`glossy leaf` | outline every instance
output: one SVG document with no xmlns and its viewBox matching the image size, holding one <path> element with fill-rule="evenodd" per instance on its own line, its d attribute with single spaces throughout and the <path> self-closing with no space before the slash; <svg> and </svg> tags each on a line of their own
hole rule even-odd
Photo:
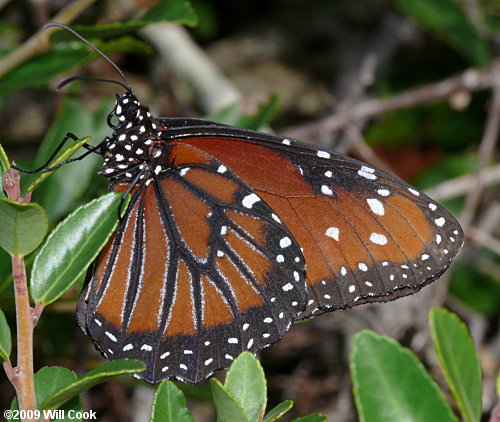
<svg viewBox="0 0 500 422">
<path fill-rule="evenodd" d="M 11 332 L 4 314 L 0 308 L 0 361 L 5 361 L 9 360 L 12 345 L 11 340 Z"/>
<path fill-rule="evenodd" d="M 39 407 L 42 409 L 57 409 L 64 403 L 90 388 L 111 378 L 119 375 L 136 373 L 144 371 L 146 368 L 143 362 L 133 359 L 120 359 L 114 361 L 108 362 L 101 365 L 88 372 L 82 377 L 77 380 L 76 378 L 71 382 L 53 392 L 49 395 L 46 395 L 45 399 L 41 402 Z"/>
<path fill-rule="evenodd" d="M 43 240 L 47 231 L 48 225 L 46 213 L 40 205 L 33 203 L 22 204 L 2 198 L 0 198 L 0 227 L 3 227 L 0 231 L 0 246 L 11 255 L 16 255 L 25 256 L 37 248 Z"/>
<path fill-rule="evenodd" d="M 76 373 L 66 368 L 53 366 L 51 367 L 43 367 L 34 376 L 36 396 L 37 408 L 41 410 L 41 405 L 49 397 L 74 382 L 77 378 Z M 71 421 L 81 421 L 81 418 L 79 419 L 75 417 L 71 418 L 72 413 L 68 413 L 69 410 L 74 410 L 75 412 L 83 412 L 83 409 L 80 397 L 76 396 L 63 406 L 57 408 L 65 410 L 60 413 L 65 416 L 63 419 L 59 418 L 58 421 L 70 422 Z M 11 410 L 18 409 L 17 399 L 14 399 L 11 406 Z M 21 419 L 10 419 L 18 421 Z"/>
<path fill-rule="evenodd" d="M 232 396 L 217 379 L 213 378 L 210 380 L 211 384 L 213 402 L 215 406 L 217 414 L 217 422 L 249 422 L 245 415 L 243 408 L 238 402 L 235 397 Z"/>
<path fill-rule="evenodd" d="M 260 415 L 264 413 L 267 405 L 267 387 L 264 372 L 259 362 L 251 352 L 243 352 L 235 359 L 227 373 L 224 386 L 226 391 L 232 395 L 240 404 L 249 422 L 257 421 Z"/>
<path fill-rule="evenodd" d="M 360 421 L 365 422 L 405 421 L 418 422 L 438 421 L 443 422 L 458 422 L 451 409 L 435 382 L 411 351 L 403 347 L 393 339 L 368 330 L 363 330 L 354 337 L 352 350 L 350 356 L 350 364 L 354 395 Z"/>
<path fill-rule="evenodd" d="M 71 287 L 94 260 L 111 235 L 116 227 L 118 220 L 117 210 L 122 198 L 122 194 L 110 193 L 94 200 L 80 207 L 59 224 L 51 233 L 37 254 L 33 266 L 30 279 L 30 287 L 31 295 L 35 301 L 46 305 L 53 302 Z"/>
<path fill-rule="evenodd" d="M 264 422 L 272 422 L 278 419 L 287 412 L 293 407 L 293 401 L 289 400 L 287 400 L 279 404 L 269 411 L 267 415 L 264 416 L 263 421 Z"/>
<path fill-rule="evenodd" d="M 191 26 L 195 26 L 198 21 L 197 15 L 191 5 L 187 0 L 164 0 L 158 2 L 155 6 L 151 7 L 142 17 L 124 22 L 114 22 L 105 24 L 93 25 L 72 25 L 72 28 L 84 37 L 88 39 L 117 37 L 134 32 L 147 25 L 156 23 L 165 22 L 176 24 L 181 24 Z M 66 31 L 60 30 L 55 32 L 50 36 L 51 42 L 57 42 L 74 40 L 74 36 Z"/>
<path fill-rule="evenodd" d="M 43 85 L 56 76 L 76 67 L 80 67 L 86 63 L 98 57 L 98 54 L 91 50 L 83 44 L 72 42 L 46 53 L 36 56 L 21 64 L 0 79 L 0 95 L 4 95 L 10 92 L 29 87 L 35 87 Z M 106 54 L 118 52 L 131 52 L 143 54 L 151 51 L 147 44 L 129 37 L 122 38 L 99 44 L 99 46 Z"/>
<path fill-rule="evenodd" d="M 497 277 L 485 271 L 484 266 L 479 264 L 474 266 L 467 262 L 458 261 L 452 269 L 452 277 L 450 281 L 449 291 L 454 296 L 476 312 L 480 313 L 486 316 L 495 316 L 500 308 L 500 284 Z"/>
<path fill-rule="evenodd" d="M 434 308 L 430 315 L 430 324 L 434 345 L 446 379 L 449 387 L 457 403 L 463 418 L 467 422 L 478 422 L 481 417 L 482 408 L 481 401 L 482 391 L 480 366 L 474 343 L 465 324 L 454 314 L 444 309 Z"/>
<path fill-rule="evenodd" d="M 10 169 L 10 163 L 8 158 L 1 144 L 0 145 L 0 198 L 5 197 L 6 197 L 6 195 L 3 188 L 3 177 L 4 173 Z"/>
<path fill-rule="evenodd" d="M 475 27 L 467 17 L 459 2 L 452 0 L 394 0 L 395 5 L 422 26 L 433 32 L 440 38 L 446 42 L 470 60 L 473 64 L 480 65 L 486 65 L 491 59 L 489 48 L 486 42 L 477 31 Z"/>
<path fill-rule="evenodd" d="M 198 17 L 188 0 L 169 0 L 167 1 L 163 0 L 149 10 L 140 20 L 141 21 L 149 24 L 164 21 L 172 23 L 181 24 L 192 26 L 196 25 L 198 22 Z"/>
<path fill-rule="evenodd" d="M 165 381 L 159 384 L 152 406 L 151 422 L 195 422 L 191 413 L 187 408 L 185 396 L 179 388 L 171 381 Z"/>
<path fill-rule="evenodd" d="M 278 107 L 279 103 L 278 96 L 273 94 L 267 102 L 260 104 L 257 111 L 253 114 L 243 114 L 238 104 L 232 104 L 206 116 L 207 119 L 238 127 L 245 129 L 257 130 L 261 129 L 270 122 Z"/>
</svg>

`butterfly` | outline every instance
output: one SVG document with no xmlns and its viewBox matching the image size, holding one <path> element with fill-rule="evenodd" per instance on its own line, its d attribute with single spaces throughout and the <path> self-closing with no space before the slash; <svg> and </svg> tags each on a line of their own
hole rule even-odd
<svg viewBox="0 0 500 422">
<path fill-rule="evenodd" d="M 114 132 L 96 147 L 86 148 L 103 156 L 104 163 L 99 173 L 110 180 L 110 191 L 130 194 L 131 198 L 117 229 L 98 257 L 90 280 L 82 292 L 77 307 L 77 321 L 107 359 L 134 358 L 145 361 L 147 369 L 138 376 L 153 384 L 169 378 L 194 383 L 203 381 L 215 371 L 227 368 L 239 353 L 246 350 L 256 352 L 280 340 L 293 322 L 331 311 L 377 301 L 389 301 L 415 292 L 436 279 L 447 269 L 463 242 L 463 232 L 458 222 L 448 211 L 421 192 L 393 176 L 355 159 L 289 138 L 237 128 L 206 120 L 189 118 L 156 118 L 135 96 L 125 77 L 113 62 L 92 46 L 116 67 L 125 83 L 117 82 L 126 92 L 118 96 L 107 121 Z"/>
</svg>

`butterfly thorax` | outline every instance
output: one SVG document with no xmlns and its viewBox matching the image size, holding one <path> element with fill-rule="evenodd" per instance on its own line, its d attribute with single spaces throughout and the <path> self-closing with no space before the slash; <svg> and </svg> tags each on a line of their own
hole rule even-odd
<svg viewBox="0 0 500 422">
<path fill-rule="evenodd" d="M 128 92 L 122 96 L 118 96 L 113 110 L 108 117 L 108 125 L 114 129 L 112 136 L 107 139 L 104 148 L 104 164 L 98 173 L 117 182 L 130 182 L 137 178 L 140 181 L 148 180 L 150 174 L 154 172 L 156 167 L 155 161 L 161 154 L 162 143 L 158 140 L 158 124 L 147 107 L 142 106 L 132 93 Z M 117 125 L 112 122 L 113 118 L 118 120 Z"/>
</svg>

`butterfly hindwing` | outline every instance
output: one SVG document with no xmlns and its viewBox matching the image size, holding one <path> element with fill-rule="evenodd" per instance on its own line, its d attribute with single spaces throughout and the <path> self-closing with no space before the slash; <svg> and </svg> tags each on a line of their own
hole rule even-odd
<svg viewBox="0 0 500 422">
<path fill-rule="evenodd" d="M 172 377 L 196 383 L 216 370 L 227 367 L 242 350 L 256 351 L 279 340 L 298 313 L 304 309 L 306 298 L 304 260 L 299 246 L 286 226 L 259 195 L 222 163 L 203 151 L 188 145 L 166 144 L 158 158 L 162 169 L 153 179 L 136 190 L 116 233 L 102 253 L 93 277 L 79 306 L 79 314 L 85 314 L 85 328 L 93 340 L 108 358 L 134 357 L 144 361 L 149 369 L 140 376 L 151 383 Z"/>
</svg>

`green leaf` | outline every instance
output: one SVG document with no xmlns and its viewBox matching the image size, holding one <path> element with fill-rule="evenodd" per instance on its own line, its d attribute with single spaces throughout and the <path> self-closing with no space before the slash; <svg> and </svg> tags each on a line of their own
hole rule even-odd
<svg viewBox="0 0 500 422">
<path fill-rule="evenodd" d="M 1 168 L 4 172 L 9 170 L 10 168 L 10 162 L 6 153 L 2 145 L 0 143 L 0 166 Z"/>
<path fill-rule="evenodd" d="M 37 408 L 41 410 L 41 404 L 51 396 L 74 382 L 77 378 L 76 374 L 68 369 L 61 367 L 53 366 L 51 367 L 43 367 L 34 376 L 36 396 Z M 71 418 L 71 413 L 67 414 L 69 410 L 73 410 L 76 412 L 82 412 L 83 408 L 81 402 L 80 397 L 77 396 L 63 406 L 57 407 L 64 410 L 65 418 L 56 420 L 68 422 L 82 420 L 75 418 Z M 17 399 L 14 399 L 11 406 L 11 410 L 18 409 Z M 19 421 L 21 419 L 10 419 Z"/>
<path fill-rule="evenodd" d="M 8 158 L 1 144 L 0 145 L 0 198 L 4 198 L 7 197 L 7 196 L 3 188 L 3 181 L 4 173 L 10 169 L 10 163 Z"/>
<path fill-rule="evenodd" d="M 287 412 L 293 407 L 293 401 L 289 400 L 287 400 L 279 404 L 272 409 L 270 410 L 268 414 L 264 416 L 263 421 L 264 422 L 272 422 L 278 419 Z"/>
<path fill-rule="evenodd" d="M 64 73 L 76 67 L 79 67 L 100 56 L 94 51 L 87 46 L 80 43 L 71 42 L 64 45 L 59 45 L 51 51 L 37 56 L 33 57 L 20 65 L 0 79 L 0 96 L 27 87 L 37 87 L 45 84 L 59 74 Z M 128 37 L 121 38 L 98 45 L 106 54 L 118 52 L 124 52 L 147 53 L 152 50 L 145 43 Z"/>
<path fill-rule="evenodd" d="M 242 407 L 238 402 L 224 387 L 217 379 L 213 378 L 209 381 L 211 382 L 212 396 L 217 415 L 217 422 L 248 422 Z"/>
<path fill-rule="evenodd" d="M 195 26 L 198 22 L 198 18 L 194 10 L 189 2 L 185 0 L 163 0 L 149 10 L 139 21 L 143 22 L 147 24 L 165 21 L 172 23 L 188 25 L 189 26 Z"/>
<path fill-rule="evenodd" d="M 487 64 L 492 60 L 487 42 L 483 39 L 474 26 L 469 20 L 458 2 L 454 0 L 393 0 L 396 6 L 422 26 L 435 33 L 436 35 L 462 54 L 474 64 L 482 66 Z"/>
<path fill-rule="evenodd" d="M 227 373 L 224 386 L 226 391 L 232 395 L 239 403 L 242 407 L 248 421 L 253 422 L 258 420 L 259 416 L 265 412 L 267 403 L 267 388 L 266 381 L 263 369 L 259 362 L 251 352 L 243 352 L 235 359 Z"/>
<path fill-rule="evenodd" d="M 317 414 L 312 414 L 307 416 L 294 419 L 292 422 L 323 422 L 327 420 L 327 417 L 319 413 L 315 413 Z"/>
<path fill-rule="evenodd" d="M 220 122 L 245 129 L 258 130 L 269 123 L 277 110 L 279 104 L 279 100 L 277 94 L 272 94 L 268 102 L 259 105 L 257 112 L 251 115 L 243 114 L 237 104 L 230 105 L 206 116 L 207 119 Z"/>
<path fill-rule="evenodd" d="M 76 141 L 71 145 L 65 149 L 49 164 L 49 167 L 53 167 L 61 163 L 66 160 L 70 159 L 81 147 L 89 141 L 90 137 L 87 136 Z M 28 187 L 27 192 L 31 192 L 51 175 L 53 172 L 59 169 L 54 169 L 56 170 L 48 171 L 43 173 Z"/>
<path fill-rule="evenodd" d="M 186 406 L 186 400 L 184 395 L 180 389 L 171 381 L 163 381 L 159 386 L 155 395 L 152 407 L 151 422 L 194 422 L 193 416 Z"/>
<path fill-rule="evenodd" d="M 497 277 L 493 276 L 485 271 L 484 265 L 481 258 L 474 263 L 457 261 L 457 265 L 452 268 L 452 276 L 450 280 L 449 292 L 461 301 L 468 307 L 475 311 L 487 316 L 492 316 L 497 315 L 500 308 L 500 283 Z"/>
<path fill-rule="evenodd" d="M 32 270 L 30 280 L 30 287 L 31 295 L 35 302 L 40 302 L 46 305 L 52 303 L 71 287 L 94 260 L 111 235 L 116 227 L 118 220 L 117 210 L 123 194 L 109 193 L 80 207 L 59 224 L 51 233 L 37 254 Z"/>
<path fill-rule="evenodd" d="M 350 356 L 350 364 L 354 395 L 360 421 L 365 422 L 407 421 L 418 422 L 438 421 L 443 422 L 453 421 L 458 422 L 446 400 L 434 381 L 411 351 L 402 347 L 399 343 L 392 339 L 369 330 L 363 330 L 354 337 L 352 350 Z"/>
<path fill-rule="evenodd" d="M 36 249 L 42 241 L 47 231 L 48 223 L 46 213 L 40 205 L 33 203 L 22 204 L 2 198 L 0 198 L 0 226 L 2 229 L 0 232 L 0 246 L 10 254 L 24 256 Z"/>
<path fill-rule="evenodd" d="M 73 381 L 45 396 L 39 407 L 42 409 L 56 409 L 64 403 L 88 389 L 111 378 L 119 375 L 136 373 L 144 371 L 147 368 L 143 362 L 133 359 L 120 359 L 114 361 L 108 362 L 101 365 L 88 372 L 82 377 L 76 380 L 76 376 Z"/>
<path fill-rule="evenodd" d="M 0 361 L 8 361 L 11 351 L 12 344 L 11 343 L 11 332 L 4 314 L 0 308 Z"/>
<path fill-rule="evenodd" d="M 85 38 L 91 40 L 91 39 L 112 38 L 132 33 L 148 25 L 156 23 L 164 22 L 194 26 L 198 24 L 198 18 L 190 3 L 186 0 L 161 0 L 154 6 L 149 9 L 142 17 L 124 22 L 114 22 L 106 24 L 92 25 L 73 25 L 72 28 Z M 75 39 L 74 35 L 63 30 L 58 30 L 53 33 L 50 38 L 51 42 L 71 41 Z"/>
<path fill-rule="evenodd" d="M 474 343 L 465 324 L 454 314 L 445 309 L 435 308 L 430 313 L 430 326 L 435 349 L 451 392 L 457 403 L 463 418 L 467 422 L 477 422 L 481 419 L 482 406 L 481 399 L 482 391 L 480 366 Z"/>
</svg>

